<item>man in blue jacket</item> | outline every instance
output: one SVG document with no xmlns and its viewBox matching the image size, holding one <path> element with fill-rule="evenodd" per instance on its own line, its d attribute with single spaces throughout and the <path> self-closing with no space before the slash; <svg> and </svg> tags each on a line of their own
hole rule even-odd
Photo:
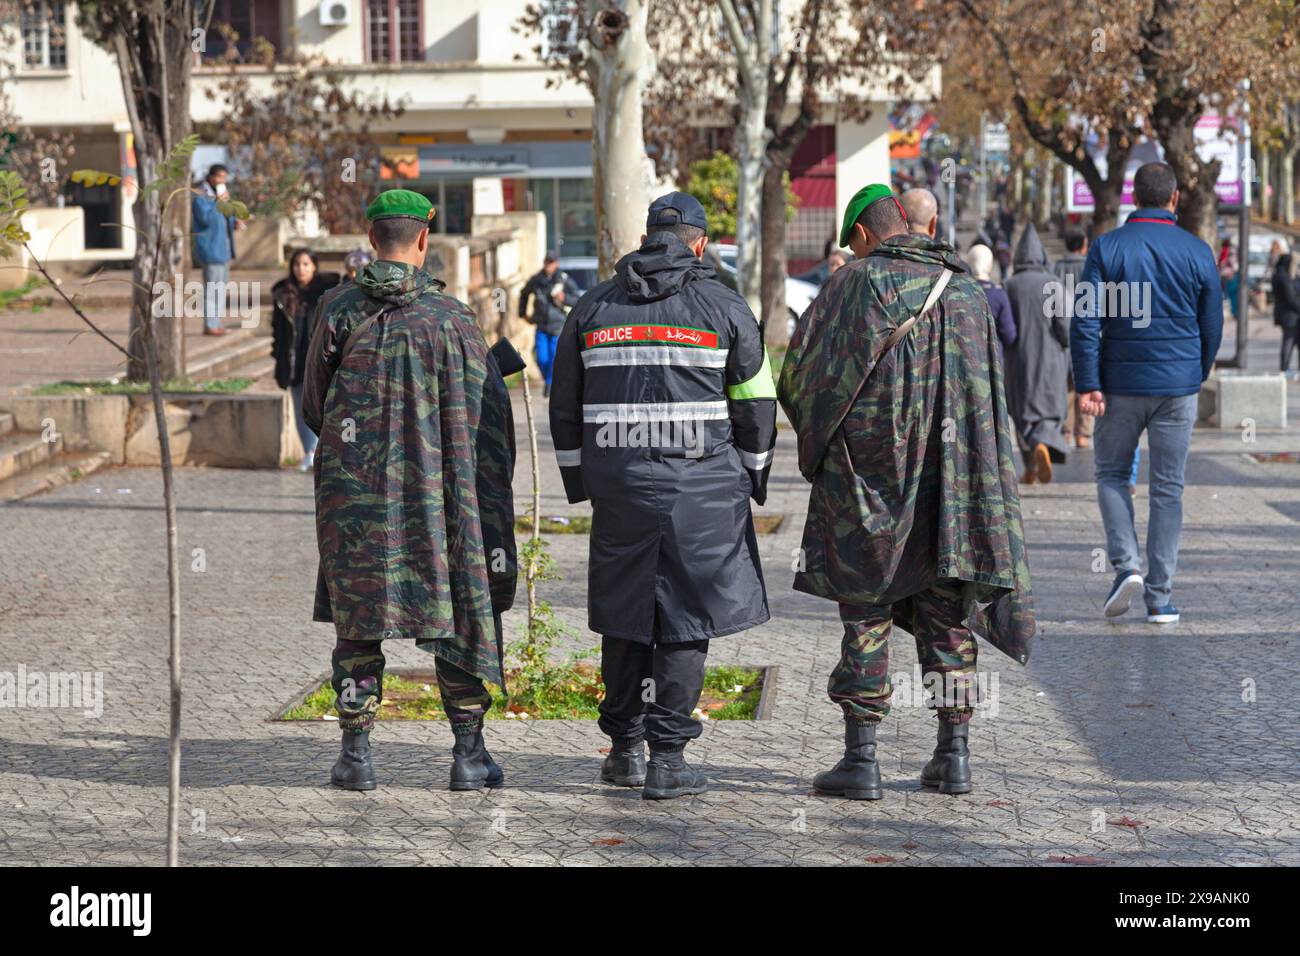
<svg viewBox="0 0 1300 956">
<path fill-rule="evenodd" d="M 225 335 L 222 321 L 226 308 L 226 292 L 230 276 L 230 263 L 235 254 L 234 231 L 243 226 L 235 217 L 222 214 L 217 208 L 217 202 L 227 197 L 226 180 L 228 173 L 226 166 L 216 164 L 211 167 L 203 182 L 194 190 L 191 207 L 193 254 L 193 262 L 201 268 L 204 287 L 204 335 Z"/>
<path fill-rule="evenodd" d="M 1179 196 L 1175 174 L 1166 163 L 1148 163 L 1137 170 L 1134 187 L 1138 208 L 1121 227 L 1098 238 L 1087 255 L 1071 332 L 1073 374 L 1082 413 L 1097 415 L 1094 440 L 1099 505 L 1106 532 L 1108 557 L 1117 575 L 1103 609 L 1108 617 L 1123 615 L 1140 592 L 1144 595 L 1149 623 L 1178 623 L 1179 613 L 1170 601 L 1181 533 L 1184 474 L 1201 385 L 1211 371 L 1222 337 L 1222 296 L 1214 256 L 1205 242 L 1177 226 L 1175 212 Z M 1150 504 L 1146 579 L 1142 577 L 1129 483 L 1134 454 L 1144 430 L 1148 435 Z"/>
</svg>

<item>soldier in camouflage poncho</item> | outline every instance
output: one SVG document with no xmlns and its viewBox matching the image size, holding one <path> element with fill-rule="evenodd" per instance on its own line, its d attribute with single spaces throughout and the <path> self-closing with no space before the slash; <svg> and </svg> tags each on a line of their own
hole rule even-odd
<svg viewBox="0 0 1300 956">
<path fill-rule="evenodd" d="M 908 233 L 905 218 L 888 185 L 862 189 L 846 213 L 840 245 L 851 245 L 859 258 L 834 274 L 796 327 L 778 384 L 779 398 L 798 435 L 800 472 L 813 484 L 795 589 L 839 601 L 844 630 L 842 659 L 830 679 L 830 696 L 845 712 L 847 753 L 834 770 L 816 776 L 817 790 L 858 799 L 882 797 L 874 730 L 889 708 L 888 639 L 894 621 L 912 631 L 926 680 L 938 682 L 939 747 L 922 774 L 922 783 L 953 794 L 970 791 L 967 733 L 974 693 L 977 634 L 1023 664 L 1035 629 L 1021 522 L 1014 441 L 1009 427 L 995 327 L 983 292 L 945 242 Z M 907 328 L 908 320 L 924 311 L 928 299 L 934 306 Z"/>
<path fill-rule="evenodd" d="M 382 193 L 367 211 L 378 259 L 360 271 L 356 280 L 322 297 L 305 368 L 304 419 L 321 436 L 315 463 L 318 544 L 321 558 L 314 619 L 335 624 L 334 681 L 344 746 L 331 781 L 348 789 L 372 789 L 376 785 L 367 736 L 382 701 L 383 639 L 411 639 L 434 654 L 441 697 L 455 736 L 451 788 L 460 791 L 501 785 L 503 776 L 483 745 L 482 722 L 491 700 L 483 681 L 503 684 L 500 614 L 513 603 L 516 575 L 511 483 L 514 455 L 510 402 L 502 375 L 469 307 L 440 292 L 442 284 L 422 270 L 433 209 L 425 197 L 403 189 Z"/>
</svg>

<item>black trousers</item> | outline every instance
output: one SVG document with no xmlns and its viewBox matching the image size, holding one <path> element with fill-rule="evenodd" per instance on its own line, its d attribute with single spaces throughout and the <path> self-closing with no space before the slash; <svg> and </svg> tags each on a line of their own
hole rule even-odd
<svg viewBox="0 0 1300 956">
<path fill-rule="evenodd" d="M 702 692 L 708 641 L 646 645 L 636 641 L 608 637 L 602 637 L 602 675 L 605 686 L 605 697 L 600 706 L 599 728 L 617 742 L 638 743 L 645 738 L 653 751 L 679 751 L 702 733 L 702 724 L 692 717 Z"/>
<path fill-rule="evenodd" d="M 1291 363 L 1291 354 L 1300 352 L 1300 324 L 1288 327 L 1283 325 L 1282 332 L 1282 339 L 1280 359 L 1280 369 L 1284 372 L 1288 371 Z"/>
</svg>

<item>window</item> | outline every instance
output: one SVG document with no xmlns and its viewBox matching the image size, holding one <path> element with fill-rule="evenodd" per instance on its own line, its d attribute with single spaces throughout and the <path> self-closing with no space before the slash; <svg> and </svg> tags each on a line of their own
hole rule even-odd
<svg viewBox="0 0 1300 956">
<path fill-rule="evenodd" d="M 24 51 L 24 67 L 35 69 L 66 69 L 67 63 L 64 3 L 54 0 L 36 0 L 22 7 L 20 22 Z"/>
<path fill-rule="evenodd" d="M 417 62 L 424 60 L 421 24 L 421 0 L 367 0 L 368 60 L 377 63 Z"/>
<path fill-rule="evenodd" d="M 567 58 L 578 42 L 579 13 L 576 4 L 570 0 L 552 0 L 543 4 L 542 23 L 542 60 L 547 62 L 557 59 Z"/>
<path fill-rule="evenodd" d="M 278 60 L 281 46 L 279 4 L 278 0 L 214 0 L 213 14 L 205 40 L 205 47 L 202 53 L 203 60 L 213 60 L 223 56 L 230 45 L 227 41 L 223 27 L 227 27 L 237 35 L 234 45 L 241 59 L 246 59 L 255 39 L 263 38 L 276 48 Z"/>
</svg>

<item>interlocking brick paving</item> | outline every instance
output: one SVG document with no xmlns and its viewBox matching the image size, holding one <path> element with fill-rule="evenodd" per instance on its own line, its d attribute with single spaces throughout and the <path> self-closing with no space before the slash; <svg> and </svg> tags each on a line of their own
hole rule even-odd
<svg viewBox="0 0 1300 956">
<path fill-rule="evenodd" d="M 1300 864 L 1300 822 L 1292 697 L 1299 672 L 1300 465 L 1256 461 L 1246 452 L 1299 450 L 1295 428 L 1244 444 L 1239 433 L 1197 430 L 1188 474 L 1183 545 L 1175 595 L 1184 623 L 1159 629 L 1135 615 L 1110 624 L 1099 613 L 1111 574 L 1092 570 L 1103 540 L 1087 451 L 1074 454 L 1052 485 L 1024 488 L 1024 507 L 1042 636 L 1026 669 L 982 645 L 980 664 L 997 682 L 997 711 L 978 715 L 971 734 L 976 791 L 960 798 L 923 791 L 916 777 L 933 744 L 934 719 L 906 701 L 884 723 L 880 736 L 886 798 L 870 804 L 814 796 L 810 779 L 839 757 L 841 721 L 824 688 L 841 640 L 835 605 L 791 591 L 791 559 L 800 539 L 807 486 L 797 474 L 792 432 L 783 428 L 765 512 L 791 516 L 778 533 L 760 537 L 774 615 L 769 625 L 712 642 L 711 661 L 781 666 L 775 716 L 763 722 L 714 722 L 688 752 L 712 778 L 708 794 L 654 804 L 597 780 L 604 739 L 592 721 L 492 722 L 488 742 L 507 775 L 507 788 L 473 795 L 447 792 L 451 736 L 446 724 L 383 723 L 372 737 L 381 788 L 369 794 L 343 793 L 326 785 L 339 733 L 333 723 L 274 723 L 268 719 L 293 693 L 327 670 L 333 629 L 309 621 L 316 564 L 311 479 L 296 472 L 183 469 L 178 475 L 184 642 L 183 861 L 192 864 L 677 864 L 1046 864 L 1068 857 L 1096 857 L 1113 864 Z M 0 709 L 0 864 L 158 864 L 164 855 L 167 714 L 166 596 L 160 480 L 152 469 L 114 469 L 0 510 L 0 671 L 101 671 L 105 695 L 102 717 L 67 708 Z M 542 591 L 569 629 L 566 651 L 597 646 L 585 625 L 585 536 L 555 535 L 550 544 L 564 578 Z M 586 513 L 564 501 L 543 421 L 544 513 Z M 897 633 L 893 671 L 910 674 L 916 660 L 909 636 Z M 429 663 L 412 645 L 390 643 L 385 650 L 394 665 Z M 507 640 L 519 637 L 523 613 L 506 615 Z M 516 486 L 523 507 L 529 470 L 521 459 Z M 200 547 L 207 570 L 190 569 Z M 1145 529 L 1145 488 L 1136 502 Z"/>
</svg>

